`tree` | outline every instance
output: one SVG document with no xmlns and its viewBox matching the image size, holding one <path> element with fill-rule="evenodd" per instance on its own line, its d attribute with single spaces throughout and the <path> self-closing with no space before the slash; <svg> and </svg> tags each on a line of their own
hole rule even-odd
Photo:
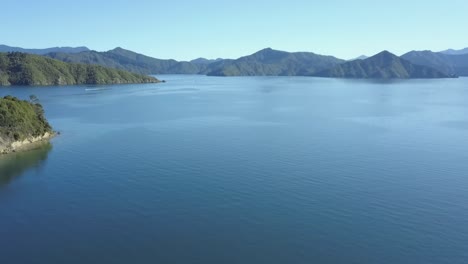
<svg viewBox="0 0 468 264">
<path fill-rule="evenodd" d="M 34 104 L 38 104 L 39 103 L 39 99 L 38 98 L 36 95 L 33 94 L 29 96 L 30 102 Z"/>
</svg>

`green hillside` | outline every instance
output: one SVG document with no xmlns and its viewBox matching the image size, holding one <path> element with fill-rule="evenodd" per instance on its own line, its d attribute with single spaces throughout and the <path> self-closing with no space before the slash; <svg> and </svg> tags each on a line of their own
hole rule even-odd
<svg viewBox="0 0 468 264">
<path fill-rule="evenodd" d="M 325 56 L 307 52 L 295 52 L 293 53 L 275 50 L 267 48 L 248 56 L 242 57 L 236 60 L 228 60 L 216 62 L 209 65 L 208 70 L 205 74 L 212 76 L 307 76 L 324 69 L 330 68 L 344 61 L 331 56 Z"/>
<path fill-rule="evenodd" d="M 157 59 L 120 48 L 116 48 L 105 52 L 90 51 L 86 51 L 78 53 L 50 53 L 45 56 L 66 62 L 92 64 L 128 71 L 141 74 L 196 74 L 207 66 L 188 62 L 179 62 L 175 60 L 167 60 Z"/>
<path fill-rule="evenodd" d="M 13 141 L 23 140 L 30 137 L 36 137 L 44 135 L 46 133 L 52 133 L 52 129 L 51 127 L 45 118 L 42 106 L 38 103 L 36 98 L 32 97 L 32 102 L 17 99 L 17 98 L 10 96 L 5 96 L 4 98 L 0 98 L 0 146 Z"/>
<path fill-rule="evenodd" d="M 67 63 L 37 55 L 14 52 L 12 53 L 0 53 L 0 86 L 13 85 L 62 85 L 85 84 L 112 84 L 135 83 L 152 83 L 159 82 L 156 78 L 104 67 L 96 65 L 90 65 Z"/>
<path fill-rule="evenodd" d="M 384 51 L 367 59 L 350 61 L 320 72 L 315 75 L 321 77 L 346 78 L 393 79 L 394 78 L 404 79 L 409 78 L 448 78 L 450 76 L 438 70 L 425 66 L 416 65 L 393 54 L 387 51 Z"/>
</svg>

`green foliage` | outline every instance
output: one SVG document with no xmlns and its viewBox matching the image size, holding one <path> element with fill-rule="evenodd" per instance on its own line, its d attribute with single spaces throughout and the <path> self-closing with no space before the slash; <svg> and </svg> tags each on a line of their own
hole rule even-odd
<svg viewBox="0 0 468 264">
<path fill-rule="evenodd" d="M 165 60 L 157 59 L 120 48 L 117 48 L 106 52 L 88 51 L 73 54 L 69 53 L 50 53 L 45 56 L 66 62 L 89 64 L 94 65 L 100 65 L 106 67 L 123 70 L 140 74 L 196 74 L 206 67 L 206 65 L 199 65 L 188 62 L 178 62 L 174 60 Z"/>
<path fill-rule="evenodd" d="M 47 132 L 52 132 L 52 129 L 45 117 L 43 108 L 37 99 L 37 97 L 32 96 L 33 100 L 35 98 L 34 102 L 24 101 L 12 96 L 5 96 L 4 98 L 0 98 L 0 137 L 4 140 L 8 139 L 11 140 L 22 140 L 28 137 L 35 137 L 44 135 Z"/>
<path fill-rule="evenodd" d="M 0 85 L 61 85 L 84 84 L 110 84 L 133 83 L 142 83 L 159 82 L 154 77 L 146 76 L 114 69 L 111 69 L 96 65 L 88 65 L 67 63 L 52 59 L 36 55 L 14 52 L 12 53 L 0 53 Z"/>
<path fill-rule="evenodd" d="M 345 61 L 329 56 L 325 56 L 307 52 L 298 52 L 292 53 L 281 51 L 279 51 L 268 48 L 248 56 L 243 57 L 236 60 L 224 61 L 216 62 L 210 65 L 207 70 L 207 75 L 216 76 L 296 76 L 308 76 L 318 71 L 330 68 Z"/>
</svg>

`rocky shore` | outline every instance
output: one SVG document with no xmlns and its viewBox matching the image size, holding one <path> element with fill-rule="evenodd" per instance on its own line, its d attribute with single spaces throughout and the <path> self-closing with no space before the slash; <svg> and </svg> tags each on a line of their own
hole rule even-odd
<svg viewBox="0 0 468 264">
<path fill-rule="evenodd" d="M 15 152 L 22 151 L 26 151 L 32 149 L 38 144 L 42 142 L 47 141 L 54 137 L 57 133 L 52 133 L 46 132 L 44 135 L 36 137 L 29 137 L 23 140 L 17 141 L 12 141 L 4 140 L 0 137 L 0 155 Z"/>
</svg>

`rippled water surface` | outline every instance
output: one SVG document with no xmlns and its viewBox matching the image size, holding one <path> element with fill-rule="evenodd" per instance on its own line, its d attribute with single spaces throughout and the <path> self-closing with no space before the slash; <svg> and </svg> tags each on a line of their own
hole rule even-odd
<svg viewBox="0 0 468 264">
<path fill-rule="evenodd" d="M 0 158 L 0 263 L 451 263 L 468 263 L 468 79 L 422 80 L 387 82 L 357 81 L 294 77 L 256 77 L 222 78 L 198 76 L 159 76 L 168 83 L 143 85 L 1 88 L 0 96 L 10 94 L 26 99 L 32 93 L 39 97 L 53 126 L 61 135 L 32 151 Z"/>
</svg>

